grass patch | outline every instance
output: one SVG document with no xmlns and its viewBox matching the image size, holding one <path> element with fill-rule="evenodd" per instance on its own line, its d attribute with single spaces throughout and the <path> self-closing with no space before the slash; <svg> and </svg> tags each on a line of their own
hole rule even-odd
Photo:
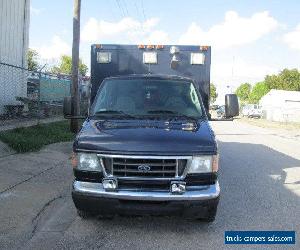
<svg viewBox="0 0 300 250">
<path fill-rule="evenodd" d="M 71 141 L 74 137 L 74 133 L 70 132 L 69 125 L 69 121 L 61 121 L 45 124 L 41 124 L 34 126 L 23 128 L 18 128 L 8 131 L 0 132 L 0 140 L 5 143 L 17 152 L 20 153 L 36 151 L 40 150 L 43 146 L 54 143 L 58 142 Z"/>
<path fill-rule="evenodd" d="M 283 129 L 290 130 L 300 130 L 300 123 L 290 122 L 278 122 L 270 121 L 263 119 L 253 119 L 245 118 L 241 118 L 240 121 L 246 122 L 250 124 L 265 128 Z"/>
</svg>

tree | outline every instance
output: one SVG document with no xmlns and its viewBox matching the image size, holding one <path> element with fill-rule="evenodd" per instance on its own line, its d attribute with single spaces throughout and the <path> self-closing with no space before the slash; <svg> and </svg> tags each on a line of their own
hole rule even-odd
<svg viewBox="0 0 300 250">
<path fill-rule="evenodd" d="M 260 82 L 256 83 L 252 89 L 252 90 L 249 97 L 249 101 L 252 103 L 258 103 L 261 98 L 270 91 L 270 90 L 267 84 L 263 81 L 264 82 Z"/>
<path fill-rule="evenodd" d="M 251 85 L 249 83 L 246 83 L 242 84 L 237 88 L 235 94 L 239 97 L 242 102 L 247 102 L 249 101 L 249 97 L 251 92 Z"/>
<path fill-rule="evenodd" d="M 72 57 L 70 56 L 65 55 L 61 56 L 59 65 L 57 66 L 52 67 L 51 72 L 57 74 L 61 73 L 62 74 L 66 74 L 71 75 L 72 71 Z M 83 60 L 79 59 L 79 73 L 84 76 L 86 75 L 88 68 L 82 61 Z"/>
<path fill-rule="evenodd" d="M 218 95 L 216 91 L 216 86 L 212 83 L 211 82 L 210 89 L 210 99 L 211 103 L 214 103 L 216 100 Z"/>
<path fill-rule="evenodd" d="M 289 70 L 290 69 L 284 69 L 277 75 L 269 75 L 265 77 L 265 82 L 269 89 L 276 89 L 285 90 L 296 91 L 300 91 L 300 73 L 297 69 L 293 69 Z"/>
<path fill-rule="evenodd" d="M 27 53 L 27 57 L 28 69 L 31 71 L 37 71 L 39 67 L 39 65 L 38 61 L 39 55 L 37 51 L 33 49 L 29 48 Z"/>
<path fill-rule="evenodd" d="M 284 90 L 299 91 L 300 91 L 300 74 L 298 70 L 296 69 L 288 70 L 290 69 L 284 69 L 284 70 L 280 72 L 279 76 L 282 83 L 282 86 Z"/>
</svg>

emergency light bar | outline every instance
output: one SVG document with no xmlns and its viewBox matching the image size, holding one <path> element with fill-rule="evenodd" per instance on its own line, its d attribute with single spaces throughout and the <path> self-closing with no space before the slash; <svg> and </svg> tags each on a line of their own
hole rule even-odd
<svg viewBox="0 0 300 250">
<path fill-rule="evenodd" d="M 150 50 L 155 49 L 160 50 L 164 48 L 164 45 L 154 45 L 156 46 L 152 45 L 138 45 L 138 48 L 141 49 L 147 49 L 145 48 L 150 49 L 152 49 Z"/>
</svg>

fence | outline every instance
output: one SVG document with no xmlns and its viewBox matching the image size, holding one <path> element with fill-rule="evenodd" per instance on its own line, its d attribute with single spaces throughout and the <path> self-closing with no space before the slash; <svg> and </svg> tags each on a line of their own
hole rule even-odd
<svg viewBox="0 0 300 250">
<path fill-rule="evenodd" d="M 18 67 L 3 63 L 0 63 L 0 115 L 3 115 L 7 110 L 4 109 L 8 109 L 11 107 L 8 105 L 14 105 L 16 106 L 20 104 L 16 99 L 15 96 L 25 97 L 26 95 L 26 86 L 27 70 L 20 67 Z"/>
<path fill-rule="evenodd" d="M 6 122 L 23 119 L 42 119 L 47 117 L 62 116 L 62 104 L 65 96 L 70 96 L 71 78 L 69 75 L 53 74 L 46 72 L 30 71 L 27 69 L 12 65 L 0 62 L 0 124 L 4 124 L 4 120 Z M 80 77 L 79 83 L 80 97 L 80 103 L 82 114 L 86 112 L 88 104 L 90 86 L 88 77 Z"/>
</svg>

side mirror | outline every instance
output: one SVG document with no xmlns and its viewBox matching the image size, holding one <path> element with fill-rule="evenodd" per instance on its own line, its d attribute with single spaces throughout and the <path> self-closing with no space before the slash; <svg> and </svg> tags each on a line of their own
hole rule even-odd
<svg viewBox="0 0 300 250">
<path fill-rule="evenodd" d="M 225 114 L 226 118 L 231 118 L 239 115 L 239 105 L 237 95 L 233 94 L 226 94 L 225 97 Z"/>
<path fill-rule="evenodd" d="M 72 100 L 71 102 L 72 98 L 70 97 L 64 97 L 63 106 L 63 114 L 65 118 L 69 118 L 72 114 Z"/>
<path fill-rule="evenodd" d="M 212 120 L 212 117 L 210 113 L 207 113 L 208 119 L 208 120 Z"/>
</svg>

